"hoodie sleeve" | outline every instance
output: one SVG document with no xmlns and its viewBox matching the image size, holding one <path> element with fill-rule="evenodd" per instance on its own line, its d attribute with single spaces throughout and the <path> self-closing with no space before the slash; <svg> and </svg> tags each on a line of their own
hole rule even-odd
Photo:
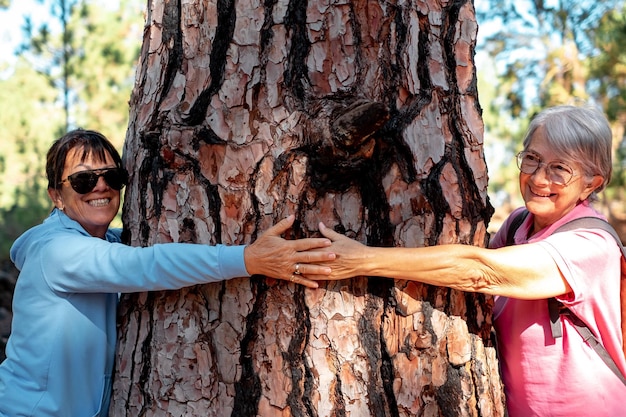
<svg viewBox="0 0 626 417">
<path fill-rule="evenodd" d="M 174 289 L 205 283 L 225 280 L 237 277 L 249 276 L 244 263 L 244 246 L 235 246 L 174 243 L 160 244 L 148 247 L 130 247 L 120 243 L 113 243 L 100 239 L 80 235 L 68 234 L 48 242 L 42 250 L 41 259 L 45 280 L 52 289 L 59 292 L 131 292 Z"/>
</svg>

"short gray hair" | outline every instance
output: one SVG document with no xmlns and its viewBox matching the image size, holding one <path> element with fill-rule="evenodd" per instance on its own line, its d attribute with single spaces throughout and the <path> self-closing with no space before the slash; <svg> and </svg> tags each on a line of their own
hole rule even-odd
<svg viewBox="0 0 626 417">
<path fill-rule="evenodd" d="M 596 199 L 597 193 L 603 190 L 611 180 L 612 170 L 612 133 L 611 128 L 605 116 L 600 110 L 587 106 L 583 107 L 564 105 L 545 109 L 536 115 L 531 121 L 523 142 L 524 150 L 528 147 L 534 133 L 541 127 L 549 144 L 555 151 L 563 156 L 564 162 L 573 161 L 580 164 L 585 175 L 590 178 L 596 175 L 601 175 L 605 181 L 591 194 L 590 199 Z"/>
</svg>

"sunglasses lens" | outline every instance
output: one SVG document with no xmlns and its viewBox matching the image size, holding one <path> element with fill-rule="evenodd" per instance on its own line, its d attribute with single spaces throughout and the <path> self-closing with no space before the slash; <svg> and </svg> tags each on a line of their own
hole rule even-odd
<svg viewBox="0 0 626 417">
<path fill-rule="evenodd" d="M 85 194 L 91 191 L 96 185 L 98 180 L 98 176 L 92 172 L 79 172 L 68 177 L 70 184 L 75 191 L 80 194 Z"/>
<path fill-rule="evenodd" d="M 110 169 L 103 173 L 104 178 L 108 185 L 112 188 L 116 190 L 121 190 L 125 186 L 127 182 L 127 178 L 126 171 L 122 169 Z"/>
<path fill-rule="evenodd" d="M 80 194 L 86 194 L 93 190 L 97 183 L 100 176 L 104 177 L 106 183 L 112 188 L 116 190 L 120 190 L 127 184 L 128 178 L 126 171 L 120 168 L 113 168 L 102 171 L 90 171 L 80 172 L 73 174 L 68 177 L 70 184 L 75 191 Z"/>
</svg>

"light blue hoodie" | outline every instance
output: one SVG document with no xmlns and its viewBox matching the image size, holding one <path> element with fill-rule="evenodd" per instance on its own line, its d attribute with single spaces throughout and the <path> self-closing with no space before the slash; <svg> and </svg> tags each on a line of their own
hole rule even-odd
<svg viewBox="0 0 626 417">
<path fill-rule="evenodd" d="M 43 223 L 29 230 L 17 239 L 11 249 L 11 258 L 20 271 L 14 294 L 12 331 L 6 349 L 6 359 L 0 366 L 0 416 L 67 417 L 108 416 L 116 338 L 116 312 L 118 293 L 173 289 L 249 275 L 245 268 L 243 254 L 244 246 L 205 245 L 171 243 L 142 248 L 126 246 L 120 242 L 120 229 L 110 229 L 105 240 L 91 236 L 77 223 L 56 208 Z"/>
</svg>

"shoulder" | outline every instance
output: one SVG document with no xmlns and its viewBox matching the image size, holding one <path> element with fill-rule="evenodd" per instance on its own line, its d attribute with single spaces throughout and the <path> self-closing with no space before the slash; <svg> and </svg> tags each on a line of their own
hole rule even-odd
<svg viewBox="0 0 626 417">
<path fill-rule="evenodd" d="M 620 278 L 621 250 L 610 233 L 604 230 L 595 228 L 577 228 L 573 230 L 557 232 L 535 243 L 549 253 L 576 294 L 580 294 L 583 287 L 582 282 L 593 283 L 596 277 L 607 277 L 614 276 L 616 280 Z"/>
<path fill-rule="evenodd" d="M 578 205 L 575 209 L 549 227 L 537 234 L 537 240 L 545 241 L 556 247 L 565 248 L 568 252 L 578 254 L 585 257 L 585 251 L 591 251 L 590 256 L 598 251 L 603 252 L 608 252 L 617 251 L 619 248 L 612 234 L 613 230 L 603 215 L 598 212 L 586 203 Z"/>
<path fill-rule="evenodd" d="M 76 261 L 84 258 L 88 251 L 97 246 L 110 245 L 110 242 L 120 242 L 121 231 L 115 231 L 107 232 L 107 240 L 94 237 L 87 233 L 81 225 L 67 216 L 63 213 L 56 210 L 41 224 L 32 229 L 32 233 L 25 240 L 29 249 L 26 253 L 29 254 L 36 250 L 37 256 L 41 262 L 47 263 L 62 262 L 69 259 Z"/>
<path fill-rule="evenodd" d="M 63 230 L 53 212 L 40 224 L 29 229 L 17 238 L 11 247 L 10 252 L 11 259 L 18 269 L 22 269 L 23 265 L 29 256 L 34 253 L 40 251 L 43 246 L 49 241 L 54 239 L 57 234 Z"/>
<path fill-rule="evenodd" d="M 507 246 L 509 238 L 509 233 L 517 230 L 523 221 L 528 215 L 528 211 L 522 206 L 512 211 L 511 213 L 505 220 L 494 236 L 490 241 L 489 246 L 491 248 L 497 248 Z"/>
</svg>

